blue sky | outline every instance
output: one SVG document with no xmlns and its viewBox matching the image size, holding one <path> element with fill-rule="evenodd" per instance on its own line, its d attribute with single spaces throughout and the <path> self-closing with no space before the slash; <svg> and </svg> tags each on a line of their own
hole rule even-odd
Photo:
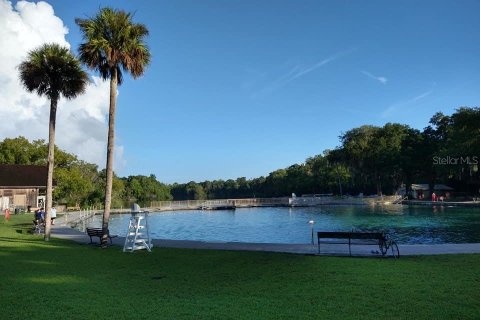
<svg viewBox="0 0 480 320">
<path fill-rule="evenodd" d="M 119 90 L 116 128 L 117 142 L 123 146 L 125 164 L 117 173 L 122 176 L 153 173 L 162 182 L 183 182 L 267 175 L 271 171 L 304 161 L 308 157 L 338 146 L 338 137 L 342 132 L 364 124 L 382 125 L 388 122 L 400 122 L 419 129 L 424 128 L 437 110 L 449 114 L 461 106 L 480 106 L 480 1 L 186 1 L 48 1 L 69 29 L 67 40 L 75 51 L 81 41 L 74 17 L 94 16 L 100 7 L 109 6 L 135 12 L 134 20 L 145 24 L 151 32 L 147 41 L 154 59 L 143 77 L 135 81 L 128 77 Z"/>
</svg>

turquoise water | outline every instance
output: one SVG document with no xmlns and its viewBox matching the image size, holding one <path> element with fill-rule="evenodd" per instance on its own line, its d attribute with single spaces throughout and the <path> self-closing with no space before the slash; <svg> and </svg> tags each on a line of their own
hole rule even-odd
<svg viewBox="0 0 480 320">
<path fill-rule="evenodd" d="M 449 207 L 439 206 L 434 207 L 402 206 L 375 207 L 363 206 L 331 206 L 325 207 L 291 208 L 247 208 L 234 210 L 204 211 L 196 210 L 149 213 L 149 226 L 151 237 L 155 239 L 195 240 L 206 241 L 264 243 L 309 243 L 311 239 L 311 228 L 308 221 L 315 220 L 314 231 L 349 231 L 353 229 L 360 231 L 384 231 L 391 235 L 398 243 L 407 244 L 460 243 L 480 243 L 480 208 Z M 130 215 L 112 215 L 110 223 L 111 234 L 126 235 Z M 100 226 L 102 217 L 97 215 L 90 225 Z"/>
</svg>

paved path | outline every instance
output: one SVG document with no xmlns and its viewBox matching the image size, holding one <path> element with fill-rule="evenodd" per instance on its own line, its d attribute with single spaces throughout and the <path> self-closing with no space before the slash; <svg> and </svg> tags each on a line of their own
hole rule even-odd
<svg viewBox="0 0 480 320">
<path fill-rule="evenodd" d="M 286 244 L 264 243 L 217 242 L 211 242 L 180 240 L 166 240 L 156 239 L 152 241 L 155 247 L 179 248 L 202 249 L 225 250 L 258 251 L 277 252 L 301 254 L 318 254 L 318 246 L 309 244 Z M 465 244 L 446 244 L 424 245 L 399 245 L 400 256 L 411 255 L 461 254 L 480 253 L 480 243 L 469 243 Z M 59 218 L 56 225 L 52 226 L 52 236 L 58 238 L 70 240 L 80 243 L 89 243 L 91 238 L 85 233 L 71 228 L 64 224 L 63 219 Z M 348 255 L 348 245 L 322 245 L 322 255 Z M 352 254 L 358 256 L 382 256 L 371 250 L 377 250 L 377 246 L 366 246 L 356 245 L 352 247 Z M 114 245 L 123 247 L 125 237 L 118 237 L 113 239 Z M 93 240 L 98 242 L 98 237 Z"/>
</svg>

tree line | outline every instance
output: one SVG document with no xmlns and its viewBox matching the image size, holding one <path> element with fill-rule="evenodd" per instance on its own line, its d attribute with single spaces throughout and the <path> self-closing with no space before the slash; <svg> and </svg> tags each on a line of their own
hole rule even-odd
<svg viewBox="0 0 480 320">
<path fill-rule="evenodd" d="M 393 194 L 403 185 L 409 193 L 413 183 L 427 183 L 432 192 L 435 184 L 442 183 L 453 187 L 458 194 L 475 195 L 480 192 L 480 175 L 478 169 L 480 158 L 480 108 L 460 107 L 450 116 L 439 112 L 432 116 L 427 126 L 421 131 L 400 123 L 388 123 L 383 126 L 366 125 L 352 129 L 340 135 L 340 146 L 332 150 L 326 150 L 321 154 L 308 158 L 305 162 L 274 171 L 267 176 L 248 180 L 244 178 L 225 180 L 206 181 L 198 183 L 192 181 L 185 184 L 172 184 L 171 193 L 175 199 L 203 199 L 257 197 L 277 197 L 288 196 L 294 193 L 298 195 L 307 194 L 334 194 L 338 195 L 377 194 Z"/>
<path fill-rule="evenodd" d="M 250 179 L 243 177 L 235 179 L 166 184 L 158 181 L 154 175 L 146 176 L 140 175 L 124 177 L 113 176 L 112 190 L 112 203 L 114 207 L 127 206 L 134 201 L 145 207 L 152 201 L 236 198 L 282 197 L 297 194 L 334 194 L 338 195 L 375 194 L 394 194 L 403 183 L 408 190 L 412 183 L 428 183 L 432 189 L 434 184 L 443 183 L 453 187 L 455 191 L 473 195 L 478 194 L 480 186 L 480 174 L 478 168 L 480 157 L 480 108 L 461 107 L 451 115 L 436 113 L 422 131 L 402 124 L 388 123 L 381 127 L 366 125 L 352 129 L 340 135 L 340 145 L 336 148 L 306 159 L 304 163 L 291 165 L 287 168 L 275 170 L 266 176 Z M 82 206 L 100 205 L 104 202 L 106 174 L 95 165 L 78 159 L 75 155 L 56 148 L 54 176 L 56 183 L 54 198 L 56 202 Z M 0 144 L 0 163 L 11 164 L 46 164 L 48 148 L 44 140 L 29 141 L 23 137 L 3 140 Z"/>
</svg>

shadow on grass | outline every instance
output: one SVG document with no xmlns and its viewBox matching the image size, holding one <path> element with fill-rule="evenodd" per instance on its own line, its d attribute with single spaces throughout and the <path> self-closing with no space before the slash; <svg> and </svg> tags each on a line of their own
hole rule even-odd
<svg viewBox="0 0 480 320">
<path fill-rule="evenodd" d="M 43 234 L 39 234 L 36 238 L 31 239 L 27 238 L 21 239 L 23 238 L 18 238 L 0 237 L 0 243 L 24 244 L 24 246 L 17 248 L 20 250 L 25 250 L 25 248 L 35 249 L 30 245 L 34 244 L 38 246 L 43 247 L 47 247 L 53 249 L 70 248 L 76 243 L 59 239 L 53 239 L 53 238 L 49 241 L 44 241 Z"/>
<path fill-rule="evenodd" d="M 22 229 L 17 229 L 14 231 L 18 234 L 27 235 L 39 235 L 44 233 L 39 233 L 35 232 L 35 229 L 31 228 L 26 228 Z"/>
<path fill-rule="evenodd" d="M 33 221 L 32 219 L 32 223 L 17 223 L 12 225 L 12 226 L 17 227 L 31 227 L 33 225 Z"/>
<path fill-rule="evenodd" d="M 35 239 L 30 240 L 30 239 L 9 238 L 7 238 L 9 237 L 0 237 L 0 241 L 4 242 L 21 243 L 27 243 L 42 244 L 43 242 L 42 243 L 43 238 L 41 239 L 39 238 L 35 240 Z M 42 236 L 41 234 L 37 236 Z"/>
</svg>

